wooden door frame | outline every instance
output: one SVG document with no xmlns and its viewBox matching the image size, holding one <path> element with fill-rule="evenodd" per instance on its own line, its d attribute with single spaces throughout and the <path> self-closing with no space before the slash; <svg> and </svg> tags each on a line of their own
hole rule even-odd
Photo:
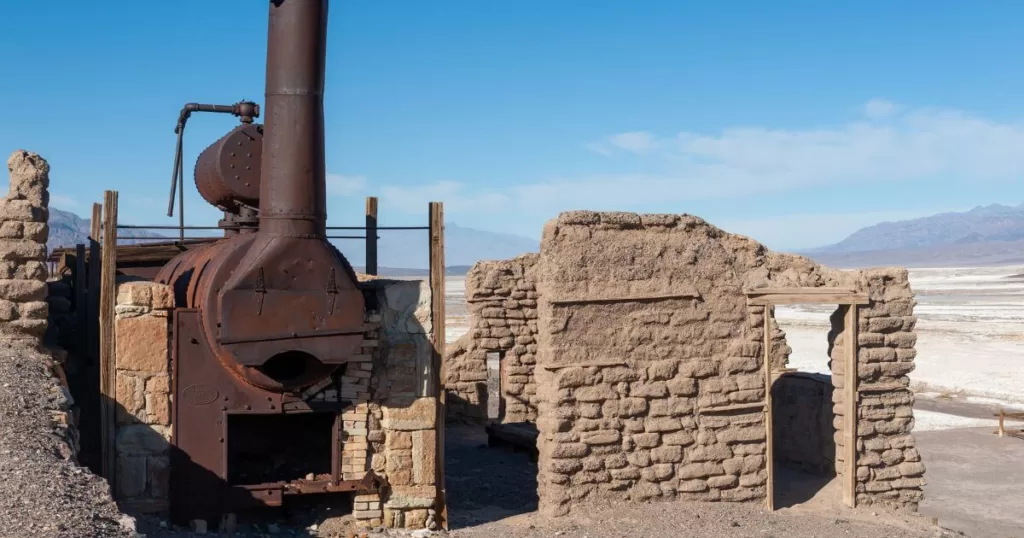
<svg viewBox="0 0 1024 538">
<path fill-rule="evenodd" d="M 865 305 L 870 303 L 867 293 L 858 293 L 848 289 L 826 288 L 762 288 L 746 292 L 748 306 L 763 306 L 764 312 L 762 355 L 765 380 L 765 400 L 764 421 L 766 429 L 766 505 L 769 511 L 774 511 L 774 447 L 771 387 L 777 375 L 771 368 L 771 333 L 769 321 L 769 312 L 774 305 L 815 304 L 835 304 L 847 307 L 844 322 L 844 340 L 845 344 L 843 384 L 843 452 L 844 468 L 842 490 L 842 502 L 851 508 L 856 506 L 856 457 L 858 385 L 859 370 L 858 365 L 858 305 Z"/>
</svg>

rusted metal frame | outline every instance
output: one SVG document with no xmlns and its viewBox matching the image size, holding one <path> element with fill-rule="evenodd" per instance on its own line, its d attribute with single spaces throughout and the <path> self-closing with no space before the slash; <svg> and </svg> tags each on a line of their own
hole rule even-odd
<svg viewBox="0 0 1024 538">
<path fill-rule="evenodd" d="M 445 479 L 445 438 L 446 392 L 444 388 L 445 372 L 446 367 L 444 359 L 446 339 L 445 324 L 445 267 L 444 244 L 444 217 L 443 204 L 439 202 L 431 202 L 428 207 L 430 230 L 429 234 L 430 248 L 430 279 L 434 352 L 432 356 L 431 376 L 432 380 L 432 392 L 437 398 L 435 467 L 436 471 L 437 500 L 436 511 L 439 526 L 445 530 L 449 529 Z"/>
<path fill-rule="evenodd" d="M 118 193 L 114 191 L 104 191 L 103 228 L 103 246 L 102 251 L 99 320 L 99 362 L 101 401 L 100 410 L 101 438 L 101 462 L 102 476 L 107 479 L 113 492 L 117 496 L 115 439 L 116 435 L 116 385 L 115 372 L 116 364 L 115 349 L 114 312 L 116 293 L 116 253 L 118 202 Z"/>
<path fill-rule="evenodd" d="M 370 275 L 377 275 L 378 271 L 378 238 L 377 234 L 378 226 L 378 197 L 366 197 L 365 225 L 365 236 L 366 241 L 365 264 L 365 272 Z"/>
</svg>

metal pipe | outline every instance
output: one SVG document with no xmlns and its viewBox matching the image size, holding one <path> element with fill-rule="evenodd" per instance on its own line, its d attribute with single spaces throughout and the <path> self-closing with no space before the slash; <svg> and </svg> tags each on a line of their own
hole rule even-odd
<svg viewBox="0 0 1024 538">
<path fill-rule="evenodd" d="M 326 193 L 323 98 L 326 48 L 327 0 L 270 0 L 266 75 L 265 116 L 260 193 L 260 234 L 324 237 L 326 222 Z"/>
</svg>

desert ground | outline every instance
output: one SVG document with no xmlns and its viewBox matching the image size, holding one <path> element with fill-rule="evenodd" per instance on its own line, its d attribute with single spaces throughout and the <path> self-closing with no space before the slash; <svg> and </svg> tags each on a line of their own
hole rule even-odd
<svg viewBox="0 0 1024 538">
<path fill-rule="evenodd" d="M 915 413 L 915 433 L 928 472 L 921 514 L 938 520 L 939 525 L 973 536 L 1024 537 L 1024 491 L 1019 486 L 1024 483 L 1024 440 L 994 435 L 997 409 L 1024 409 L 1024 277 L 1024 266 L 1004 267 L 912 269 L 909 276 L 918 301 L 915 311 L 918 318 L 916 370 L 909 375 L 918 397 Z M 791 347 L 790 366 L 805 371 L 828 373 L 827 336 L 832 307 L 806 306 L 776 307 L 776 315 Z M 475 499 L 476 510 L 491 513 L 481 521 L 463 520 L 466 535 L 495 532 L 517 535 L 523 530 L 507 528 L 531 513 L 520 506 L 509 506 L 499 499 L 489 506 L 483 497 Z M 447 340 L 453 341 L 469 330 L 464 277 L 450 277 L 446 282 Z M 604 535 L 582 524 L 574 530 L 560 529 L 565 536 Z M 772 535 L 771 531 L 744 534 L 742 529 L 729 527 L 739 535 Z M 519 513 L 502 524 L 495 521 Z"/>
</svg>

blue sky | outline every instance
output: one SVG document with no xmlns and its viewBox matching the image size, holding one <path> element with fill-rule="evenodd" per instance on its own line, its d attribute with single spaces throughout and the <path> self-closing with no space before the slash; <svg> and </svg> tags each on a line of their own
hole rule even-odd
<svg viewBox="0 0 1024 538">
<path fill-rule="evenodd" d="M 333 1 L 330 13 L 326 115 L 331 224 L 360 225 L 364 196 L 379 194 L 382 225 L 423 224 L 428 200 L 445 201 L 449 223 L 539 238 L 543 223 L 563 210 L 586 209 L 692 213 L 731 231 L 755 237 L 776 248 L 803 248 L 836 241 L 863 225 L 998 202 L 1017 204 L 1024 200 L 1024 122 L 1024 3 L 1009 1 L 732 2 L 535 0 L 495 1 Z M 250 0 L 120 2 L 7 2 L 0 17 L 0 103 L 0 153 L 22 148 L 38 152 L 51 162 L 53 205 L 85 215 L 106 188 L 121 192 L 121 222 L 164 224 L 176 222 L 164 215 L 174 147 L 173 123 L 184 102 L 232 103 L 243 97 L 262 102 L 267 3 Z M 219 215 L 196 194 L 190 175 L 197 152 L 233 126 L 231 118 L 202 114 L 191 120 L 186 136 L 187 216 L 192 224 L 213 224 Z"/>
</svg>

